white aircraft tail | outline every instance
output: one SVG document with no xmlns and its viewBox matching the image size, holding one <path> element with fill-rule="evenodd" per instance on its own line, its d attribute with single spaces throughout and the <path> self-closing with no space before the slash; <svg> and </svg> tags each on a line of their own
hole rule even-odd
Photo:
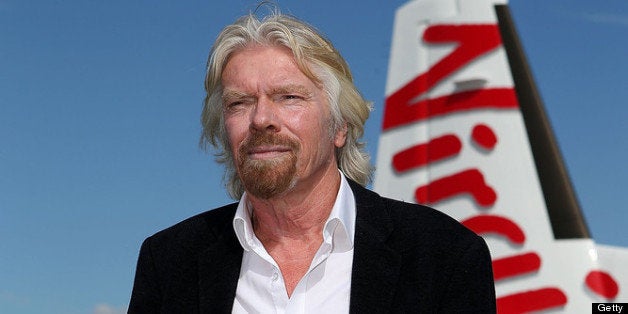
<svg viewBox="0 0 628 314">
<path fill-rule="evenodd" d="M 505 1 L 477 0 L 414 0 L 400 7 L 396 13 L 389 68 L 382 131 L 380 138 L 374 189 L 385 196 L 431 205 L 445 212 L 485 238 L 491 249 L 499 313 L 522 313 L 534 311 L 552 311 L 568 313 L 591 313 L 591 303 L 628 301 L 628 249 L 598 245 L 591 239 L 515 30 Z"/>
</svg>

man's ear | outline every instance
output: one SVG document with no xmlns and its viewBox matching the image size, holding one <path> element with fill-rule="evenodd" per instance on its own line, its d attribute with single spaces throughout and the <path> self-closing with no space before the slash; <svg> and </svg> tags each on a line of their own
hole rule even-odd
<svg viewBox="0 0 628 314">
<path fill-rule="evenodd" d="M 335 135 L 334 142 L 335 146 L 339 148 L 344 146 L 346 142 L 347 137 L 348 127 L 346 122 L 344 122 L 342 126 L 343 127 L 338 128 Z"/>
</svg>

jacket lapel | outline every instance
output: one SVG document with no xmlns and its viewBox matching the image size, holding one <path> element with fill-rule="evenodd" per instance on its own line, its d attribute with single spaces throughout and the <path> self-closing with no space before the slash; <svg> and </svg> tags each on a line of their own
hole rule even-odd
<svg viewBox="0 0 628 314">
<path fill-rule="evenodd" d="M 223 230 L 214 230 L 217 238 L 210 247 L 200 254 L 198 259 L 199 313 L 230 313 L 233 306 L 241 264 L 243 252 L 232 228 L 231 223 L 227 223 Z"/>
<path fill-rule="evenodd" d="M 356 228 L 351 288 L 350 313 L 381 313 L 388 312 L 391 307 L 391 303 L 396 291 L 401 264 L 401 256 L 386 243 L 387 239 L 393 228 L 387 208 L 382 205 L 381 198 L 375 193 L 367 190 L 354 182 L 350 181 L 351 186 L 355 196 L 357 213 L 356 218 Z"/>
</svg>

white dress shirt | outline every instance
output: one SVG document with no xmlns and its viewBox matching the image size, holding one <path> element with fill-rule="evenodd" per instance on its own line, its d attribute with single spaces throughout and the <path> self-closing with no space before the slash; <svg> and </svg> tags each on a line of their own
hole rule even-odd
<svg viewBox="0 0 628 314">
<path fill-rule="evenodd" d="M 246 207 L 247 201 L 246 193 L 242 196 L 233 221 L 233 226 L 238 239 L 244 250 L 243 256 L 233 309 L 233 313 L 348 313 L 351 282 L 356 209 L 354 196 L 345 176 L 341 172 L 341 184 L 333 208 L 323 228 L 323 242 L 315 255 L 307 272 L 297 285 L 289 299 L 281 271 L 276 263 L 253 232 L 250 209 Z"/>
</svg>

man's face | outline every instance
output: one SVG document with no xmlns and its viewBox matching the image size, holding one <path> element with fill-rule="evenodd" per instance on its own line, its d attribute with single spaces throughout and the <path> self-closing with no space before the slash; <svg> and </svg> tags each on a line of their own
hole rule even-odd
<svg viewBox="0 0 628 314">
<path fill-rule="evenodd" d="M 254 45 L 233 53 L 222 74 L 224 117 L 226 129 L 237 172 L 247 192 L 261 198 L 268 199 L 293 189 L 311 189 L 331 170 L 336 171 L 335 148 L 343 146 L 347 135 L 343 130 L 333 131 L 328 101 L 323 90 L 300 71 L 290 51 L 285 48 Z"/>
</svg>

